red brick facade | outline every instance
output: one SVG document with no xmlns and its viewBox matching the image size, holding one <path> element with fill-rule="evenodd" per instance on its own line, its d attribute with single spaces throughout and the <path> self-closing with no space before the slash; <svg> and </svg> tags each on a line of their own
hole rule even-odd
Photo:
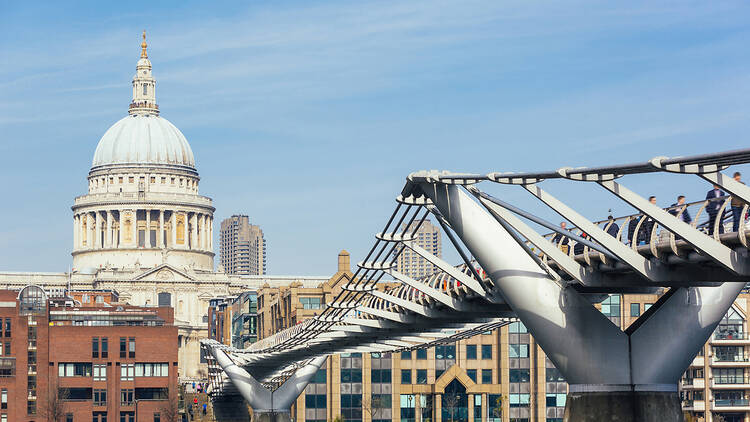
<svg viewBox="0 0 750 422">
<path fill-rule="evenodd" d="M 43 304 L 35 309 L 24 306 L 17 291 L 0 291 L 0 314 L 2 328 L 0 366 L 0 422 L 29 422 L 52 421 L 57 416 L 61 422 L 97 421 L 120 422 L 123 415 L 126 422 L 171 422 L 169 417 L 177 403 L 177 387 L 178 343 L 172 308 L 143 308 L 113 303 L 111 307 L 92 303 L 81 306 L 70 300 L 42 300 Z M 13 374 L 3 366 L 12 364 L 15 368 Z M 8 334 L 6 323 L 12 328 Z M 7 403 L 2 399 L 7 393 Z"/>
</svg>

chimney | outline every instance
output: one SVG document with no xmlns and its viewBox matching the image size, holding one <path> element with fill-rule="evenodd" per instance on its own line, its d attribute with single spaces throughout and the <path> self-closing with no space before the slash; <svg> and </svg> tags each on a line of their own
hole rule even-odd
<svg viewBox="0 0 750 422">
<path fill-rule="evenodd" d="M 350 255 L 346 250 L 342 250 L 338 255 L 338 272 L 351 272 L 350 261 Z"/>
</svg>

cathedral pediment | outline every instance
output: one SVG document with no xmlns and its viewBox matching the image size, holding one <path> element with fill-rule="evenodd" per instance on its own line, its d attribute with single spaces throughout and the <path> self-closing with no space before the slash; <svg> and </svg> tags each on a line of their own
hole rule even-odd
<svg viewBox="0 0 750 422">
<path fill-rule="evenodd" d="M 165 263 L 154 268 L 148 270 L 133 278 L 134 281 L 174 282 L 187 281 L 195 281 L 195 278 L 189 274 L 170 265 Z"/>
</svg>

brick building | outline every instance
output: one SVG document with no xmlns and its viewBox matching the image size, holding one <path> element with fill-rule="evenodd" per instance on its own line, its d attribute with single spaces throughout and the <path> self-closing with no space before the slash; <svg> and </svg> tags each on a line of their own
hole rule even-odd
<svg viewBox="0 0 750 422">
<path fill-rule="evenodd" d="M 2 321 L 2 351 L 0 359 L 0 422 L 35 422 L 57 420 L 67 422 L 89 421 L 98 422 L 172 422 L 177 413 L 177 333 L 172 307 L 147 308 L 103 301 L 117 297 L 115 292 L 77 292 L 68 296 L 50 297 L 39 287 L 31 285 L 19 291 L 0 290 L 0 317 Z M 80 303 L 85 294 L 90 299 L 88 303 Z"/>
</svg>

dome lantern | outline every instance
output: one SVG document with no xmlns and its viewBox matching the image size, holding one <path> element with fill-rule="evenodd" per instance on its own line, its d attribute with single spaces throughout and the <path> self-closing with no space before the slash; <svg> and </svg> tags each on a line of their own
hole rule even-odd
<svg viewBox="0 0 750 422">
<path fill-rule="evenodd" d="M 152 67 L 147 52 L 146 34 L 144 29 L 143 34 L 143 41 L 141 44 L 141 57 L 138 62 L 136 68 L 136 73 L 132 81 L 133 89 L 133 96 L 129 108 L 129 114 L 134 115 L 159 115 L 159 109 L 155 97 L 155 80 L 152 75 Z"/>
</svg>

